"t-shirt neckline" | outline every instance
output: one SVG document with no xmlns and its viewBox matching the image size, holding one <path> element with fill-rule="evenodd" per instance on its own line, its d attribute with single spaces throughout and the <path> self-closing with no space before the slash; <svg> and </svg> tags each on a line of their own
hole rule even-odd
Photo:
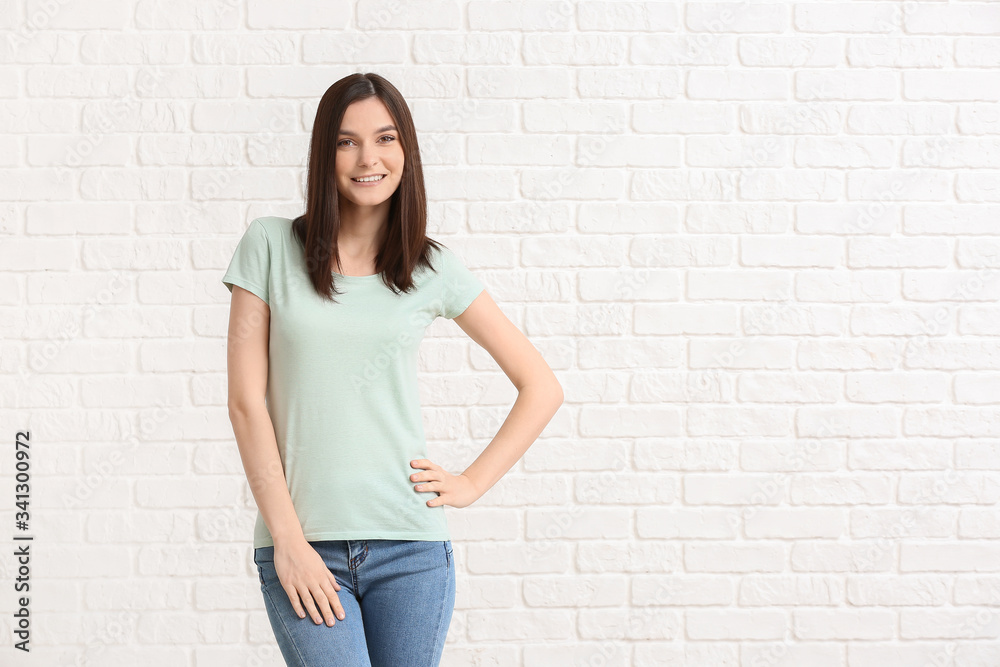
<svg viewBox="0 0 1000 667">
<path fill-rule="evenodd" d="M 349 282 L 370 281 L 380 278 L 382 274 L 378 273 L 364 276 L 350 276 L 339 273 L 335 271 L 331 271 L 335 279 Z"/>
</svg>

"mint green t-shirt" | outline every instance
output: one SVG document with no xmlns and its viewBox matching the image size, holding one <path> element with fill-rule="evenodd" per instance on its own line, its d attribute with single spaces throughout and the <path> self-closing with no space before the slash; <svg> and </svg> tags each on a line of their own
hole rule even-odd
<svg viewBox="0 0 1000 667">
<path fill-rule="evenodd" d="M 427 507 L 436 492 L 417 492 L 408 476 L 419 471 L 409 461 L 427 458 L 417 381 L 417 350 L 428 325 L 438 317 L 453 318 L 462 313 L 485 287 L 451 250 L 433 251 L 430 259 L 437 273 L 420 266 L 414 273 L 416 290 L 395 295 L 377 275 L 361 277 L 334 275 L 338 304 L 320 298 L 310 283 L 301 246 L 293 234 L 290 218 L 264 217 L 253 220 L 242 236 L 222 280 L 231 293 L 235 284 L 263 299 L 270 307 L 269 359 L 266 401 L 290 495 L 306 540 L 392 539 L 397 540 L 450 540 L 443 506 Z M 258 509 L 254 533 L 254 547 L 274 546 L 272 537 Z"/>
</svg>

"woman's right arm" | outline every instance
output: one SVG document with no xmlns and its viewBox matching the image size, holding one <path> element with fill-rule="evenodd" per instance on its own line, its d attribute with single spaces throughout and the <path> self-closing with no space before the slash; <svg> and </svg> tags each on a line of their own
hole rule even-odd
<svg viewBox="0 0 1000 667">
<path fill-rule="evenodd" d="M 315 549 L 306 541 L 289 493 L 277 446 L 273 425 L 265 401 L 268 372 L 268 350 L 270 323 L 270 308 L 264 300 L 239 286 L 233 286 L 227 346 L 228 388 L 228 411 L 250 489 L 274 543 L 274 561 L 279 580 L 300 617 L 306 616 L 299 597 L 317 625 L 325 620 L 329 626 L 335 623 L 333 609 L 337 618 L 344 619 L 344 612 L 336 592 L 340 586 Z"/>
<path fill-rule="evenodd" d="M 277 446 L 272 422 L 266 407 L 265 399 L 268 370 L 268 348 L 270 313 L 268 305 L 257 296 L 235 285 L 232 294 L 227 351 L 228 381 L 228 409 L 239 451 L 250 488 L 265 523 L 275 543 L 304 538 L 287 486 Z"/>
</svg>

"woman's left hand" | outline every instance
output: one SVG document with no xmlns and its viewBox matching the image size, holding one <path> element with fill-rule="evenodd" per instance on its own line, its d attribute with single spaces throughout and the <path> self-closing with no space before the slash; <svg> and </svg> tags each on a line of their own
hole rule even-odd
<svg viewBox="0 0 1000 667">
<path fill-rule="evenodd" d="M 409 462 L 411 467 L 424 470 L 410 475 L 410 482 L 419 482 L 415 488 L 416 492 L 436 492 L 438 497 L 426 502 L 426 506 L 433 507 L 446 504 L 458 508 L 465 507 L 475 502 L 480 496 L 472 480 L 463 474 L 453 475 L 446 471 L 440 466 L 427 459 L 420 459 Z"/>
</svg>

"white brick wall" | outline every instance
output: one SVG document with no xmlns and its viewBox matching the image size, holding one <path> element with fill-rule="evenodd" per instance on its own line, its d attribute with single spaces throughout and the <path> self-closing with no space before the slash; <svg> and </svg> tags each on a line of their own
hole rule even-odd
<svg viewBox="0 0 1000 667">
<path fill-rule="evenodd" d="M 433 236 L 452 241 L 501 306 L 541 350 L 566 387 L 566 404 L 516 468 L 472 508 L 448 510 L 461 573 L 444 665 L 861 667 L 1000 664 L 1000 135 L 1000 2 L 881 2 L 276 2 L 264 0 L 10 0 L 0 4 L 0 329 L 0 412 L 8 445 L 0 456 L 4 532 L 0 665 L 204 667 L 281 665 L 250 556 L 254 508 L 226 413 L 225 340 L 230 298 L 220 280 L 239 235 L 254 216 L 299 214 L 310 128 L 318 99 L 333 81 L 355 70 L 380 72 L 401 88 L 415 114 L 427 174 Z M 490 441 L 515 396 L 496 364 L 449 323 L 438 322 L 423 349 L 422 393 L 432 457 L 459 471 Z M 31 655 L 14 651 L 14 438 L 31 429 Z"/>
</svg>

